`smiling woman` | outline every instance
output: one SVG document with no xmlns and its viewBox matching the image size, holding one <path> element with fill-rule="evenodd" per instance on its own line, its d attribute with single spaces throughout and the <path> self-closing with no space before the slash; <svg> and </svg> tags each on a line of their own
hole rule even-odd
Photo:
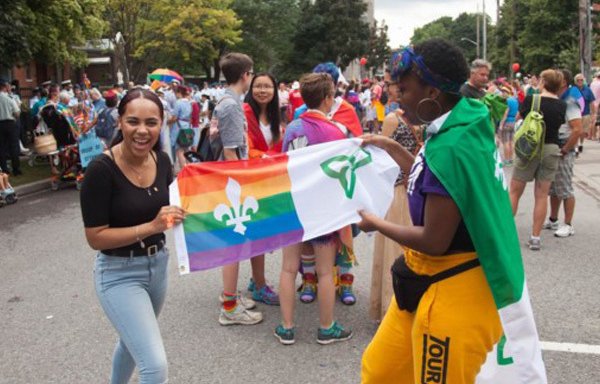
<svg viewBox="0 0 600 384">
<path fill-rule="evenodd" d="M 96 291 L 101 304 L 120 337 L 114 352 L 111 383 L 126 383 L 137 365 L 140 372 L 140 382 L 163 383 L 167 381 L 167 362 L 157 319 L 166 294 L 168 253 L 166 248 L 164 231 L 183 220 L 184 213 L 181 208 L 169 205 L 168 187 L 172 179 L 172 167 L 167 155 L 161 151 L 158 141 L 162 124 L 163 105 L 155 94 L 148 90 L 136 89 L 129 92 L 118 105 L 120 132 L 108 151 L 91 162 L 87 170 L 81 193 L 81 207 L 87 241 L 92 248 L 98 250 L 94 270 Z"/>
</svg>

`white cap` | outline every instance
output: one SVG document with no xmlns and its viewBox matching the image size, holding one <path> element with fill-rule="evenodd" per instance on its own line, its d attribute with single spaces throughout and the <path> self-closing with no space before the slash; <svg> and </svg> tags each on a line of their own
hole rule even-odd
<svg viewBox="0 0 600 384">
<path fill-rule="evenodd" d="M 291 88 L 294 90 L 298 90 L 300 87 L 300 83 L 298 81 L 294 81 Z"/>
</svg>

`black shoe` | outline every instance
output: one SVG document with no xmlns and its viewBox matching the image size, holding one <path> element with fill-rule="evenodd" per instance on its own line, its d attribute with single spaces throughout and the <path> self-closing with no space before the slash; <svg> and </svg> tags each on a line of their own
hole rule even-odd
<svg viewBox="0 0 600 384">
<path fill-rule="evenodd" d="M 578 148 L 578 152 L 581 153 L 583 152 L 583 145 L 580 145 Z"/>
</svg>

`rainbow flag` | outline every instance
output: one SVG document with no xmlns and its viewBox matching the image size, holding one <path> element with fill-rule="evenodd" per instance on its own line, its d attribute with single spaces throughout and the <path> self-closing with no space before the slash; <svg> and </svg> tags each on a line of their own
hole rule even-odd
<svg viewBox="0 0 600 384">
<path fill-rule="evenodd" d="M 272 157 L 242 161 L 198 163 L 185 166 L 170 187 L 171 204 L 178 205 L 186 210 L 187 216 L 183 223 L 175 227 L 176 247 L 181 274 L 218 267 L 273 251 L 285 246 L 312 239 L 335 231 L 360 220 L 357 210 L 364 209 L 383 217 L 391 204 L 394 182 L 399 170 L 395 162 L 383 151 L 375 147 L 361 148 L 361 139 L 350 139 L 312 146 Z"/>
</svg>

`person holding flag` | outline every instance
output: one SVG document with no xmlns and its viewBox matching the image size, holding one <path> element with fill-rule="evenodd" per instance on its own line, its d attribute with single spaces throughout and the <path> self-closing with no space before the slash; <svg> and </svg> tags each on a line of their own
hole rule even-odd
<svg viewBox="0 0 600 384">
<path fill-rule="evenodd" d="M 501 158 L 496 147 L 488 109 L 479 101 L 462 97 L 459 90 L 470 72 L 459 48 L 442 39 L 431 39 L 395 54 L 391 59 L 392 76 L 399 81 L 405 117 L 413 124 L 427 123 L 427 141 L 415 157 L 395 141 L 384 136 L 364 136 L 364 145 L 376 145 L 386 150 L 409 176 L 407 192 L 413 226 L 396 225 L 367 212 L 360 212 L 363 219 L 359 226 L 364 231 L 378 231 L 401 244 L 406 251 L 393 265 L 392 272 L 395 296 L 376 334 L 364 353 L 362 364 L 362 383 L 479 383 L 496 383 L 526 384 L 547 382 L 540 346 L 527 290 L 516 227 L 513 218 Z"/>
</svg>

